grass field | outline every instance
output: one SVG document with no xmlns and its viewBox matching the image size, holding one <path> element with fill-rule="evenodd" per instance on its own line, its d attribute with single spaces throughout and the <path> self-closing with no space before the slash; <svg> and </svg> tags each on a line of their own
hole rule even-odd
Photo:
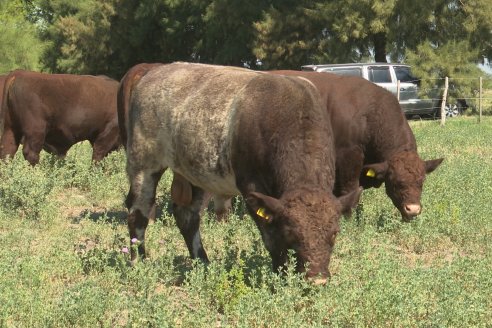
<svg viewBox="0 0 492 328">
<path fill-rule="evenodd" d="M 364 191 L 361 204 L 351 219 L 343 219 L 331 265 L 332 278 L 326 286 L 312 286 L 290 269 L 284 278 L 271 272 L 270 260 L 252 220 L 246 216 L 240 201 L 226 223 L 217 223 L 211 214 L 202 218 L 202 237 L 212 263 L 208 267 L 190 260 L 185 244 L 168 210 L 170 175 L 166 174 L 159 187 L 158 205 L 162 210 L 156 222 L 148 228 L 147 246 L 151 253 L 151 257 L 132 268 L 127 266 L 128 255 L 121 251 L 129 244 L 123 202 L 128 186 L 124 169 L 125 159 L 123 151 L 112 154 L 96 167 L 90 165 L 90 146 L 85 143 L 73 147 L 64 161 L 58 161 L 44 152 L 40 166 L 30 168 L 19 153 L 8 163 L 0 164 L 0 301 L 0 327 L 363 327 L 492 327 L 492 118 L 486 117 L 480 126 L 474 117 L 449 120 L 443 128 L 435 121 L 411 122 L 423 159 L 445 157 L 443 164 L 427 178 L 422 199 L 423 213 L 412 223 L 404 224 L 382 188 Z"/>
</svg>

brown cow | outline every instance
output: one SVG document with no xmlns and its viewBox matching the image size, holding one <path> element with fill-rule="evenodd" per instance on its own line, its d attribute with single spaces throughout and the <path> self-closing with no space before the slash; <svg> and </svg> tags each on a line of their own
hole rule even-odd
<svg viewBox="0 0 492 328">
<path fill-rule="evenodd" d="M 226 197 L 242 193 L 248 209 L 260 231 L 264 242 L 272 258 L 273 269 L 278 270 L 287 262 L 287 249 L 295 250 L 299 272 L 309 263 L 308 277 L 321 276 L 319 283 L 326 280 L 330 256 L 339 227 L 338 222 L 341 212 L 357 202 L 360 190 L 336 199 L 333 195 L 335 164 L 332 133 L 328 115 L 320 103 L 319 93 L 308 81 L 294 77 L 277 76 L 238 68 L 198 64 L 175 63 L 152 68 L 133 87 L 128 116 L 127 167 L 130 183 L 130 189 L 126 202 L 129 211 L 128 222 L 130 237 L 139 239 L 138 254 L 145 256 L 144 238 L 150 212 L 155 200 L 156 187 L 163 172 L 169 167 L 192 183 L 192 199 L 189 205 L 175 204 L 174 216 L 192 257 L 208 262 L 199 231 L 199 212 L 205 191 Z M 136 254 L 132 251 L 132 261 L 136 260 Z"/>
<path fill-rule="evenodd" d="M 355 190 L 360 186 L 364 188 L 379 187 L 385 182 L 386 193 L 400 212 L 404 221 L 410 220 L 422 212 L 420 200 L 425 176 L 435 170 L 444 159 L 422 161 L 419 156 L 414 136 L 396 98 L 388 91 L 362 78 L 340 76 L 323 72 L 283 71 L 271 71 L 268 73 L 304 77 L 313 83 L 320 92 L 324 106 L 330 115 L 334 133 L 336 153 L 336 181 L 334 194 L 340 196 Z M 214 198 L 214 204 L 219 206 L 217 212 L 221 215 L 224 211 L 223 201 Z M 182 191 L 171 191 L 183 200 L 187 199 Z M 173 181 L 173 186 L 182 187 L 183 181 Z M 180 180 L 179 175 L 173 180 Z"/>
<path fill-rule="evenodd" d="M 0 107 L 1 109 L 1 105 L 3 100 L 3 92 L 4 88 L 5 80 L 7 76 L 8 75 L 0 75 Z"/>
<path fill-rule="evenodd" d="M 426 174 L 433 172 L 442 162 L 443 158 L 424 161 L 419 157 L 415 138 L 396 98 L 392 93 L 364 79 L 357 77 L 343 76 L 322 72 L 282 71 L 271 71 L 276 74 L 301 76 L 312 82 L 320 92 L 323 103 L 330 115 L 335 139 L 336 157 L 336 174 L 335 195 L 343 195 L 357 189 L 359 185 L 365 188 L 378 187 L 385 183 L 386 193 L 400 212 L 404 221 L 411 220 L 421 212 L 421 194 Z"/>
<path fill-rule="evenodd" d="M 135 84 L 151 69 L 162 65 L 164 65 L 160 63 L 142 63 L 131 67 L 121 79 L 117 95 L 117 102 L 118 120 L 120 135 L 121 142 L 126 150 L 127 135 L 126 134 L 126 128 L 128 124 L 127 120 L 128 116 L 127 114 L 129 109 L 132 89 Z"/>
<path fill-rule="evenodd" d="M 0 104 L 2 103 L 3 95 L 3 87 L 5 84 L 5 78 L 8 76 L 6 75 L 0 75 Z"/>
<path fill-rule="evenodd" d="M 87 140 L 91 143 L 93 150 L 92 159 L 97 162 L 120 145 L 117 120 L 116 101 L 118 82 L 106 77 L 102 77 L 61 74 L 49 74 L 18 70 L 8 74 L 5 82 L 4 95 L 1 112 L 2 127 L 0 128 L 1 142 L 0 157 L 4 158 L 15 154 L 22 141 L 24 158 L 33 165 L 39 163 L 39 154 L 42 149 L 59 156 L 64 157 L 71 146 L 80 141 Z"/>
</svg>

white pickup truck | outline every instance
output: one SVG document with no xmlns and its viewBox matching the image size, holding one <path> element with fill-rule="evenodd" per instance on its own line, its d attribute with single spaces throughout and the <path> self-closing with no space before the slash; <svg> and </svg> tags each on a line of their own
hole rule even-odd
<svg viewBox="0 0 492 328">
<path fill-rule="evenodd" d="M 440 115 L 441 99 L 441 95 L 439 94 L 426 98 L 419 97 L 419 90 L 420 80 L 412 75 L 410 69 L 410 65 L 386 63 L 352 63 L 348 64 L 337 64 L 305 65 L 300 68 L 305 71 L 310 71 L 327 72 L 342 75 L 356 76 L 364 78 L 388 90 L 398 97 L 402 109 L 407 117 L 422 116 L 438 117 Z M 451 117 L 460 115 L 467 107 L 465 100 L 460 99 L 454 104 L 446 104 L 445 109 L 446 116 Z"/>
</svg>

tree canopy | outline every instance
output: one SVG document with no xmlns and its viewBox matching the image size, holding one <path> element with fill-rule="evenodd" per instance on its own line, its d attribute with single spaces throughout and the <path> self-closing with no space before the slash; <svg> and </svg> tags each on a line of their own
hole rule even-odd
<svg viewBox="0 0 492 328">
<path fill-rule="evenodd" d="M 9 1 L 4 1 L 0 2 L 0 73 L 4 73 L 17 68 L 36 70 L 41 69 L 39 59 L 43 51 L 47 48 L 47 43 L 43 42 L 36 36 L 38 28 L 35 24 L 28 19 L 31 8 L 25 3 L 20 0 L 13 0 Z"/>
<path fill-rule="evenodd" d="M 0 69 L 5 72 L 16 67 L 54 72 L 105 74 L 118 79 L 133 65 L 143 62 L 169 62 L 178 60 L 240 66 L 263 69 L 287 68 L 298 69 L 304 64 L 378 61 L 406 62 L 416 66 L 415 71 L 421 74 L 435 75 L 446 74 L 460 75 L 467 74 L 475 63 L 485 58 L 492 58 L 492 7 L 488 0 L 461 1 L 457 0 L 304 0 L 253 0 L 248 2 L 237 0 L 11 0 L 0 3 Z"/>
</svg>

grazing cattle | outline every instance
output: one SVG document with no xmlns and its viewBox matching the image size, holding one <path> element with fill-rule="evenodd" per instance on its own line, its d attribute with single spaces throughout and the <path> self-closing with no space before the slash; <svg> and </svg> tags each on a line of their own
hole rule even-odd
<svg viewBox="0 0 492 328">
<path fill-rule="evenodd" d="M 321 94 L 322 102 L 330 116 L 334 134 L 336 153 L 336 180 L 334 194 L 340 196 L 355 190 L 360 186 L 364 188 L 379 187 L 385 182 L 386 193 L 401 213 L 403 220 L 408 221 L 420 214 L 422 206 L 420 201 L 425 175 L 435 170 L 444 159 L 439 159 L 423 161 L 418 154 L 415 138 L 396 98 L 388 91 L 362 78 L 342 76 L 321 72 L 285 71 L 269 71 L 273 74 L 304 77 L 315 85 Z M 182 185 L 187 183 L 176 176 L 172 184 L 181 190 L 186 190 Z M 219 198 L 214 200 L 220 212 L 224 211 L 223 201 Z M 174 194 L 181 195 L 181 199 L 187 199 L 184 192 L 176 190 Z"/>
<path fill-rule="evenodd" d="M 127 137 L 126 133 L 126 129 L 128 125 L 127 121 L 132 89 L 135 84 L 151 69 L 162 65 L 164 65 L 160 63 L 142 63 L 134 66 L 128 70 L 121 80 L 120 83 L 117 95 L 117 100 L 118 122 L 121 142 L 126 150 Z"/>
<path fill-rule="evenodd" d="M 292 75 L 304 77 L 313 83 L 319 91 L 324 105 L 331 118 L 336 147 L 336 182 L 334 191 L 335 195 L 343 195 L 357 189 L 359 185 L 364 188 L 379 187 L 384 183 L 387 194 L 402 215 L 403 221 L 411 220 L 421 212 L 421 195 L 425 177 L 439 166 L 443 158 L 424 161 L 419 157 L 415 138 L 396 98 L 388 91 L 362 78 L 337 75 L 321 72 L 283 71 L 272 71 L 273 74 Z"/>
<path fill-rule="evenodd" d="M 8 75 L 5 82 L 2 107 L 0 117 L 2 124 L 0 129 L 1 141 L 0 157 L 14 156 L 21 142 L 23 146 L 23 154 L 26 160 L 33 165 L 39 163 L 39 154 L 42 149 L 59 156 L 64 157 L 71 146 L 80 141 L 87 140 L 91 143 L 93 150 L 92 159 L 97 162 L 120 145 L 118 127 L 116 104 L 118 82 L 106 77 L 87 76 L 60 74 L 49 74 L 17 70 Z"/>
<path fill-rule="evenodd" d="M 128 70 L 122 79 L 119 86 L 117 103 L 118 113 L 118 121 L 120 132 L 120 138 L 125 150 L 127 140 L 126 131 L 128 124 L 128 113 L 133 86 L 152 68 L 165 65 L 161 63 L 142 63 L 134 66 Z M 171 197 L 174 203 L 180 205 L 188 205 L 191 201 L 191 193 L 192 191 L 191 184 L 183 178 L 176 172 L 174 172 L 174 177 L 171 188 Z M 231 204 L 230 198 L 225 198 L 215 195 L 214 200 L 214 208 L 218 221 L 225 219 Z M 202 206 L 202 211 L 206 208 L 212 196 L 210 193 L 206 193 Z M 150 216 L 150 220 L 154 220 L 155 212 L 155 207 Z"/>
<path fill-rule="evenodd" d="M 139 240 L 138 255 L 145 257 L 145 233 L 150 212 L 155 201 L 156 186 L 164 170 L 170 168 L 191 183 L 191 201 L 187 204 L 174 204 L 173 214 L 191 256 L 208 262 L 199 231 L 199 212 L 205 191 L 225 197 L 241 194 L 245 199 L 247 208 L 260 231 L 265 245 L 271 256 L 273 268 L 278 271 L 287 261 L 287 249 L 295 250 L 299 272 L 309 263 L 308 277 L 320 276 L 320 282 L 326 281 L 330 256 L 339 227 L 338 222 L 341 212 L 358 202 L 359 189 L 339 198 L 334 197 L 335 158 L 332 133 L 328 115 L 321 105 L 318 92 L 307 80 L 294 77 L 278 76 L 232 67 L 182 63 L 174 63 L 150 69 L 133 87 L 128 115 L 127 168 L 130 184 L 126 205 L 129 211 L 128 222 L 130 238 Z M 136 261 L 137 253 L 131 253 L 132 262 Z"/>
<path fill-rule="evenodd" d="M 0 75 L 0 107 L 1 109 L 1 105 L 3 100 L 3 93 L 4 87 L 6 76 L 7 75 Z"/>
</svg>

